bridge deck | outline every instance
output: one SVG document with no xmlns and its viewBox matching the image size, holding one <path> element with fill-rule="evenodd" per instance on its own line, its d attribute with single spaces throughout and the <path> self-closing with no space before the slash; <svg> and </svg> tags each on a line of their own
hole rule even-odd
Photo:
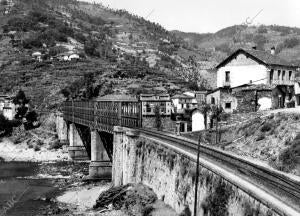
<svg viewBox="0 0 300 216">
<path fill-rule="evenodd" d="M 105 100 L 101 101 L 68 101 L 64 102 L 63 107 L 64 120 L 86 126 L 106 132 L 113 133 L 113 126 L 121 126 L 133 128 L 139 128 L 142 126 L 141 109 L 141 102 L 136 100 L 128 101 L 108 101 Z"/>
</svg>

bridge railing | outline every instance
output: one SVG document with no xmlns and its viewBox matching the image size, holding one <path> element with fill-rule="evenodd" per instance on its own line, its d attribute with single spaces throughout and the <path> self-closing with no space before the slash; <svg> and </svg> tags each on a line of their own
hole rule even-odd
<svg viewBox="0 0 300 216">
<path fill-rule="evenodd" d="M 141 109 L 141 102 L 137 101 L 65 101 L 62 110 L 64 115 L 64 119 L 68 121 L 87 126 L 96 128 L 100 130 L 112 133 L 114 126 L 121 126 L 133 128 L 138 128 L 142 126 Z"/>
</svg>

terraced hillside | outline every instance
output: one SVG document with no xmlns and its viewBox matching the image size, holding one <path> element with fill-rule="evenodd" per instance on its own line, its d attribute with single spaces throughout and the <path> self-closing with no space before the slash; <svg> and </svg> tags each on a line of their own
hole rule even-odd
<svg viewBox="0 0 300 216">
<path fill-rule="evenodd" d="M 0 92 L 11 93 L 21 88 L 32 97 L 32 102 L 40 109 L 57 107 L 65 97 L 88 99 L 113 92 L 131 94 L 142 92 L 165 92 L 174 93 L 189 89 L 196 89 L 200 87 L 211 87 L 204 77 L 209 77 L 210 73 L 205 72 L 203 76 L 198 69 L 199 65 L 194 58 L 195 51 L 189 49 L 186 43 L 157 24 L 149 22 L 140 17 L 134 16 L 123 10 L 112 10 L 99 5 L 82 2 L 65 0 L 13 0 L 13 5 L 0 4 L 0 25 L 1 29 L 0 48 Z M 80 55 L 79 61 L 60 61 L 56 59 L 73 53 Z M 34 60 L 32 54 L 40 51 L 42 61 Z M 179 50 L 185 55 L 178 55 Z"/>
</svg>

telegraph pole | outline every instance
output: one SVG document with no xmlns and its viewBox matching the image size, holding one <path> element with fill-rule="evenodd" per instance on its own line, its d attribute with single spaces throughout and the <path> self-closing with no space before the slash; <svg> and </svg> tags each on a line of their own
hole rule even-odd
<svg viewBox="0 0 300 216">
<path fill-rule="evenodd" d="M 201 133 L 200 131 L 198 140 L 197 153 L 197 158 L 196 173 L 195 188 L 195 197 L 194 201 L 195 199 L 194 206 L 194 216 L 198 215 L 197 214 L 197 202 L 198 192 L 199 176 L 199 165 L 200 149 L 200 143 L 201 137 Z"/>
</svg>

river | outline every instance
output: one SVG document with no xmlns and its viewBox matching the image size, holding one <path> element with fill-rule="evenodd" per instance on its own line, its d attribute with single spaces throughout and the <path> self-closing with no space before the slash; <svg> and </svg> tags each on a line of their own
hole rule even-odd
<svg viewBox="0 0 300 216">
<path fill-rule="evenodd" d="M 55 163 L 40 163 L 18 162 L 0 162 L 0 216 L 8 215 L 9 216 L 22 216 L 45 215 L 49 215 L 63 213 L 61 209 L 57 207 L 57 203 L 53 199 L 64 192 L 66 187 L 79 179 L 88 172 L 88 163 L 59 162 Z"/>
</svg>

